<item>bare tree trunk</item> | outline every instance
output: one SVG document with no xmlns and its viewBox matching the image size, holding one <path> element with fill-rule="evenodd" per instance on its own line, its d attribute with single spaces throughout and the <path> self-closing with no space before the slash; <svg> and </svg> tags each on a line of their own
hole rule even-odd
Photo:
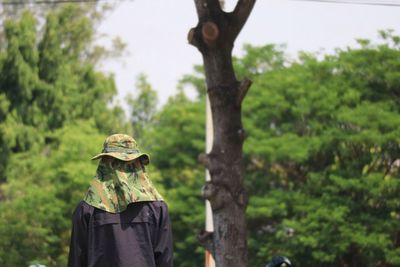
<svg viewBox="0 0 400 267">
<path fill-rule="evenodd" d="M 203 189 L 203 196 L 210 201 L 213 210 L 214 230 L 213 234 L 207 233 L 199 234 L 199 240 L 213 253 L 217 267 L 247 267 L 247 242 L 245 216 L 245 211 L 247 204 L 247 198 L 243 184 L 242 149 L 245 133 L 242 127 L 241 116 L 241 104 L 251 84 L 250 80 L 237 81 L 232 64 L 232 49 L 236 38 L 246 21 L 255 3 L 255 0 L 239 0 L 233 12 L 227 13 L 222 10 L 218 0 L 195 0 L 199 21 L 198 25 L 189 32 L 188 39 L 191 44 L 198 48 L 203 57 L 208 93 L 211 105 L 214 131 L 214 141 L 211 153 L 199 155 L 199 159 L 210 172 L 212 182 L 207 182 Z"/>
</svg>

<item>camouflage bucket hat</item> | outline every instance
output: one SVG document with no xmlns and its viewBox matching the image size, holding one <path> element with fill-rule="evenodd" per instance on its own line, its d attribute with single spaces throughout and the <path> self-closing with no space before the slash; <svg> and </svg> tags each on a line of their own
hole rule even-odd
<svg viewBox="0 0 400 267">
<path fill-rule="evenodd" d="M 103 145 L 103 149 L 101 153 L 92 158 L 92 160 L 98 159 L 104 156 L 109 156 L 124 161 L 129 161 L 140 158 L 141 162 L 144 164 L 149 164 L 150 159 L 148 154 L 143 153 L 139 150 L 136 142 L 131 136 L 123 134 L 115 134 L 106 138 L 106 139 Z"/>
</svg>

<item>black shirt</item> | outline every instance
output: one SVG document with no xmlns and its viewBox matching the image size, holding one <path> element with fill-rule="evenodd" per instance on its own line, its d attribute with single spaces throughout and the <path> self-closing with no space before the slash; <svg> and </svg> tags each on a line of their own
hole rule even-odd
<svg viewBox="0 0 400 267">
<path fill-rule="evenodd" d="M 120 213 L 111 213 L 92 207 L 82 200 L 75 210 L 72 220 L 73 227 L 71 237 L 68 267 L 173 267 L 173 260 L 172 235 L 167 206 L 163 201 L 143 202 L 131 203 L 126 210 Z"/>
</svg>

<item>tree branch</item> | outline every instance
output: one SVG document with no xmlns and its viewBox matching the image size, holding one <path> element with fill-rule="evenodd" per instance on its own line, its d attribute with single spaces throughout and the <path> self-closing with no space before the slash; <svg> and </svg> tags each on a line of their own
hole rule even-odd
<svg viewBox="0 0 400 267">
<path fill-rule="evenodd" d="M 215 186 L 213 185 L 211 181 L 207 181 L 203 186 L 201 190 L 202 197 L 205 199 L 209 200 L 215 197 L 216 193 L 217 193 L 216 190 Z"/>
<path fill-rule="evenodd" d="M 205 16 L 206 12 L 206 6 L 207 8 L 206 0 L 196 0 L 194 1 L 195 3 L 196 9 L 198 17 L 199 18 L 201 18 Z"/>
<path fill-rule="evenodd" d="M 253 8 L 256 1 L 257 0 L 238 0 L 238 2 L 233 12 L 232 11 L 233 16 L 234 24 L 232 35 L 236 38 L 237 36 L 240 32 L 247 20 Z"/>
<path fill-rule="evenodd" d="M 213 211 L 215 211 L 223 208 L 228 204 L 234 202 L 233 197 L 229 190 L 230 189 L 225 186 L 216 184 L 211 181 L 207 181 L 204 185 L 202 189 L 202 194 L 203 198 L 209 200 Z"/>
<path fill-rule="evenodd" d="M 239 93 L 236 101 L 236 105 L 239 106 L 241 105 L 252 83 L 252 81 L 248 79 L 246 79 L 242 81 L 239 86 Z"/>
<path fill-rule="evenodd" d="M 222 12 L 221 6 L 220 5 L 219 0 L 194 0 L 196 8 L 197 13 L 199 20 L 209 17 L 211 12 Z"/>
<path fill-rule="evenodd" d="M 192 30 L 191 28 L 188 34 L 187 39 L 189 43 L 190 44 L 196 47 L 198 46 L 197 40 L 196 40 L 195 36 L 195 32 L 196 28 L 192 28 Z"/>
<path fill-rule="evenodd" d="M 243 141 L 247 138 L 247 134 L 246 131 L 242 128 L 238 130 L 239 139 L 243 142 L 245 142 Z"/>
<path fill-rule="evenodd" d="M 206 169 L 210 169 L 210 159 L 208 154 L 204 153 L 200 153 L 198 156 L 198 162 L 203 165 Z"/>
<path fill-rule="evenodd" d="M 199 243 L 207 249 L 213 256 L 215 259 L 215 248 L 213 240 L 213 232 L 210 232 L 203 230 L 198 234 L 197 238 Z"/>
<path fill-rule="evenodd" d="M 215 12 L 219 12 L 218 13 L 222 12 L 222 7 L 221 9 L 220 1 L 218 0 L 206 0 L 208 7 Z"/>
</svg>

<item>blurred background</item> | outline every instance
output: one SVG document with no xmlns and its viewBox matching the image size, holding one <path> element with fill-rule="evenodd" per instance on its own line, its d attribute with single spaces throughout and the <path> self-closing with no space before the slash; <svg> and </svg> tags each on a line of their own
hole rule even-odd
<svg viewBox="0 0 400 267">
<path fill-rule="evenodd" d="M 204 209 L 200 189 L 204 182 L 204 169 L 197 162 L 197 155 L 205 150 L 205 86 L 200 53 L 186 42 L 186 33 L 197 24 L 194 2 L 186 0 L 82 1 L 0 0 L 0 266 L 13 267 L 40 264 L 59 267 L 66 266 L 69 242 L 71 213 L 83 196 L 98 164 L 89 159 L 101 150 L 104 139 L 110 134 L 120 132 L 131 134 L 151 157 L 150 176 L 167 200 L 170 208 L 174 234 L 175 265 L 184 267 L 204 265 L 204 250 L 196 241 L 197 232 L 204 227 Z M 246 187 L 250 197 L 247 213 L 250 266 L 263 266 L 274 255 L 286 255 L 298 266 L 400 266 L 400 67 L 400 1 L 337 1 L 259 0 L 235 45 L 234 62 L 238 79 L 249 78 L 254 82 L 243 104 L 243 122 L 249 136 L 245 143 Z M 226 1 L 226 9 L 231 11 L 236 1 Z"/>
</svg>

